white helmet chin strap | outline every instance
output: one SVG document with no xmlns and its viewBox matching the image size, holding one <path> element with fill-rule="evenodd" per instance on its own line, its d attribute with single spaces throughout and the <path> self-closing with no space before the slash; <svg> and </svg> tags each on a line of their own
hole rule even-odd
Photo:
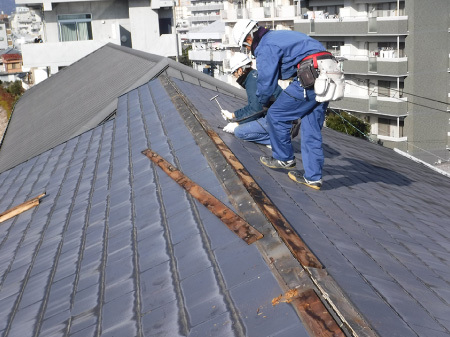
<svg viewBox="0 0 450 337">
<path fill-rule="evenodd" d="M 253 36 L 255 32 L 257 32 L 259 28 L 259 27 L 256 23 L 255 27 L 246 35 L 250 35 L 253 40 L 254 37 Z M 244 40 L 243 45 L 244 46 L 252 46 Z"/>
</svg>

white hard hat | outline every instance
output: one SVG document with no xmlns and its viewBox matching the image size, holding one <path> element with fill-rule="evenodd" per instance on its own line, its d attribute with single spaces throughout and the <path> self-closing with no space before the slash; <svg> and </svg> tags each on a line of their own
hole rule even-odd
<svg viewBox="0 0 450 337">
<path fill-rule="evenodd" d="M 242 53 L 236 53 L 231 57 L 230 62 L 231 73 L 233 73 L 239 68 L 249 64 L 252 62 L 250 58 L 246 54 Z"/>
<path fill-rule="evenodd" d="M 249 19 L 242 19 L 238 20 L 233 28 L 232 33 L 233 38 L 236 44 L 240 47 L 242 47 L 246 37 L 258 23 L 257 21 Z"/>
</svg>

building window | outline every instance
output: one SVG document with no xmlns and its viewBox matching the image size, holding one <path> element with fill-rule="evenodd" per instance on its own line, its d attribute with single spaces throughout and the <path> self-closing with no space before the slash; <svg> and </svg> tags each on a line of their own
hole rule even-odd
<svg viewBox="0 0 450 337">
<path fill-rule="evenodd" d="M 395 131 L 397 128 L 397 120 L 390 119 L 384 118 L 378 118 L 378 135 L 382 136 L 395 137 Z M 399 126 L 398 133 L 400 138 L 404 136 L 404 122 L 403 120 L 399 120 L 398 125 Z"/>
<path fill-rule="evenodd" d="M 77 41 L 92 40 L 92 30 L 91 21 L 92 17 L 91 14 L 70 14 L 66 15 L 58 15 L 59 35 L 59 42 L 70 41 Z"/>
<path fill-rule="evenodd" d="M 398 46 L 396 42 L 378 42 L 378 56 L 387 57 L 404 57 L 405 53 L 404 51 L 405 47 L 405 42 L 400 42 Z M 391 56 L 387 55 L 389 53 L 383 53 L 383 51 L 392 51 L 392 55 Z M 399 55 L 397 55 L 397 47 L 399 48 L 398 51 Z"/>
<path fill-rule="evenodd" d="M 386 81 L 378 80 L 378 96 L 385 97 L 390 97 L 390 81 Z"/>
<path fill-rule="evenodd" d="M 8 64 L 7 65 L 7 69 L 10 70 L 20 69 L 21 66 L 20 63 L 10 63 Z"/>
<path fill-rule="evenodd" d="M 385 136 L 390 136 L 390 120 L 388 119 L 382 118 L 378 118 L 378 135 Z"/>
<path fill-rule="evenodd" d="M 375 4 L 372 7 L 372 11 L 376 10 L 377 14 L 378 17 L 399 16 L 401 16 L 405 14 L 405 1 L 403 0 L 402 1 L 394 2 L 387 2 Z M 398 13 L 397 11 L 398 8 Z"/>
<path fill-rule="evenodd" d="M 171 18 L 161 18 L 160 17 L 159 22 L 160 35 L 165 34 L 171 34 L 172 32 L 172 22 Z"/>
<path fill-rule="evenodd" d="M 401 98 L 403 97 L 404 82 L 399 82 L 399 86 L 397 88 L 397 82 L 390 81 L 386 81 L 378 80 L 378 96 L 382 97 Z"/>
</svg>

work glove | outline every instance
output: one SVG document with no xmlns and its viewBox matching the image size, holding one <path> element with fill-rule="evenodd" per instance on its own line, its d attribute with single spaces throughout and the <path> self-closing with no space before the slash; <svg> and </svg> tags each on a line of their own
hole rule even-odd
<svg viewBox="0 0 450 337">
<path fill-rule="evenodd" d="M 233 118 L 233 114 L 227 110 L 222 109 L 221 111 L 222 117 L 226 120 L 231 120 Z"/>
<path fill-rule="evenodd" d="M 223 129 L 223 131 L 230 133 L 234 133 L 235 128 L 239 125 L 239 124 L 235 122 L 230 122 L 232 123 L 228 123 Z"/>
</svg>

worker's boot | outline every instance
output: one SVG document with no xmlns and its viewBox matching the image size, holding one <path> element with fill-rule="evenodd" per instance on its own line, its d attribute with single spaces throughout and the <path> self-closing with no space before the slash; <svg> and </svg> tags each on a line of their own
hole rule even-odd
<svg viewBox="0 0 450 337">
<path fill-rule="evenodd" d="M 293 160 L 285 161 L 277 160 L 270 156 L 261 156 L 260 159 L 261 163 L 270 168 L 279 169 L 289 169 L 287 170 L 295 169 L 296 165 L 295 158 Z"/>
<path fill-rule="evenodd" d="M 297 182 L 298 183 L 300 183 L 312 188 L 318 190 L 322 187 L 322 179 L 321 179 L 317 181 L 312 181 L 308 180 L 298 171 L 292 171 L 288 173 L 289 178 Z"/>
</svg>

